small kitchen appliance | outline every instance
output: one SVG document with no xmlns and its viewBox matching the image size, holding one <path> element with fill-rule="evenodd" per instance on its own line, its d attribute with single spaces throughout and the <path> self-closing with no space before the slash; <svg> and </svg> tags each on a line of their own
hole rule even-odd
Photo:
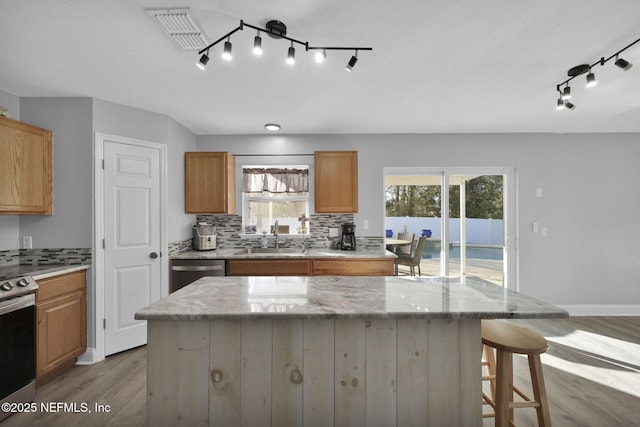
<svg viewBox="0 0 640 427">
<path fill-rule="evenodd" d="M 355 224 L 351 223 L 345 223 L 341 225 L 342 231 L 342 236 L 341 238 L 340 249 L 345 250 L 349 250 L 351 251 L 356 250 Z"/>
<path fill-rule="evenodd" d="M 204 222 L 200 222 L 193 227 L 193 248 L 200 251 L 211 250 L 215 250 L 217 245 L 217 234 L 216 227 L 212 224 Z"/>
</svg>

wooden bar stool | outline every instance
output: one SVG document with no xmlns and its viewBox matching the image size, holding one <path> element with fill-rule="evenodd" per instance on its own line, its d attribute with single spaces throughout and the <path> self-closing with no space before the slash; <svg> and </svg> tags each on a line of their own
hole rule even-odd
<svg viewBox="0 0 640 427">
<path fill-rule="evenodd" d="M 513 410 L 518 408 L 535 407 L 537 412 L 538 424 L 542 427 L 550 427 L 551 423 L 540 357 L 548 348 L 548 342 L 543 336 L 529 329 L 505 321 L 491 320 L 482 320 L 482 340 L 484 352 L 484 358 L 483 365 L 488 367 L 489 374 L 482 378 L 491 382 L 491 397 L 483 392 L 483 401 L 495 409 L 495 427 L 505 427 L 515 425 L 513 419 Z M 513 353 L 527 355 L 534 398 L 530 398 L 519 389 L 513 385 Z M 514 402 L 514 392 L 518 394 L 524 401 Z M 483 414 L 483 416 L 493 416 L 494 414 Z"/>
</svg>

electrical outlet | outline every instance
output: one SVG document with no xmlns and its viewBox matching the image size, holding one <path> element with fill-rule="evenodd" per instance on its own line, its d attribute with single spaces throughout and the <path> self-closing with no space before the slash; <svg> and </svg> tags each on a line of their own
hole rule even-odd
<svg viewBox="0 0 640 427">
<path fill-rule="evenodd" d="M 368 228 L 369 230 L 369 221 L 370 220 L 367 219 L 363 220 L 363 229 L 367 230 Z"/>
<path fill-rule="evenodd" d="M 23 249 L 32 249 L 32 236 L 23 236 Z"/>
<path fill-rule="evenodd" d="M 547 237 L 548 235 L 548 231 L 547 227 L 541 227 L 541 236 L 543 237 Z"/>
</svg>

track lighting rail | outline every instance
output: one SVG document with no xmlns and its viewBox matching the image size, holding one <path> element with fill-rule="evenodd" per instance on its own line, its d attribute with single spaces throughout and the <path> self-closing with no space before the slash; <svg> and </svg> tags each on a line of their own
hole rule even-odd
<svg viewBox="0 0 640 427">
<path fill-rule="evenodd" d="M 225 51 L 232 35 L 238 31 L 243 31 L 245 26 L 258 31 L 258 39 L 261 31 L 275 38 L 287 40 L 291 42 L 291 49 L 294 43 L 305 47 L 305 51 L 317 50 L 325 52 L 332 50 L 346 50 L 355 52 L 347 66 L 349 72 L 357 60 L 357 51 L 372 51 L 373 47 L 356 47 L 334 46 L 310 46 L 309 42 L 296 39 L 286 35 L 286 26 L 282 23 L 278 21 L 269 21 L 266 27 L 259 27 L 245 22 L 241 20 L 239 26 L 224 35 L 198 52 L 199 55 L 203 55 L 200 60 L 199 66 L 203 69 L 209 59 L 209 50 L 218 44 L 226 40 Z"/>
<path fill-rule="evenodd" d="M 583 64 L 570 68 L 567 73 L 569 78 L 561 82 L 556 85 L 556 91 L 560 93 L 560 96 L 557 103 L 557 109 L 564 109 L 562 108 L 574 109 L 576 106 L 567 100 L 571 97 L 571 91 L 569 84 L 572 80 L 581 75 L 587 73 L 587 87 L 592 87 L 597 83 L 592 68 L 598 65 L 603 66 L 608 62 L 615 58 L 615 65 L 626 71 L 633 66 L 629 62 L 618 56 L 625 51 L 640 42 L 640 38 L 639 38 L 608 57 L 602 57 L 597 61 L 590 65 L 588 64 Z M 565 86 L 562 91 L 561 86 Z"/>
</svg>

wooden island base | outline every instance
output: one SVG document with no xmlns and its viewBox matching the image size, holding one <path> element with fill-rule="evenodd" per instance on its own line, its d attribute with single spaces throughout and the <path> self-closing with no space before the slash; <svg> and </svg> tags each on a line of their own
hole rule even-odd
<svg viewBox="0 0 640 427">
<path fill-rule="evenodd" d="M 480 319 L 304 319 L 202 320 L 148 320 L 148 360 L 147 421 L 150 426 L 199 425 L 222 426 L 440 426 L 481 426 L 481 350 Z"/>
</svg>

